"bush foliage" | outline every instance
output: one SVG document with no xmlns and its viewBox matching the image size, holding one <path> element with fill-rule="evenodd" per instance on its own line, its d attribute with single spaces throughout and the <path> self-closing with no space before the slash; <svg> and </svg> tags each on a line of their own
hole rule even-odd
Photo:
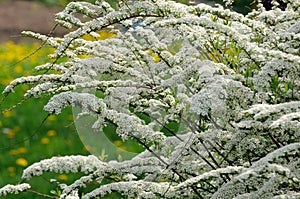
<svg viewBox="0 0 300 199">
<path fill-rule="evenodd" d="M 255 10 L 245 16 L 220 6 L 214 7 L 203 4 L 189 6 L 171 1 L 161 0 L 144 0 L 142 1 L 124 1 L 117 10 L 103 1 L 94 4 L 74 2 L 67 5 L 63 11 L 57 14 L 56 21 L 59 25 L 75 30 L 61 38 L 50 37 L 31 32 L 24 33 L 41 40 L 57 50 L 49 56 L 55 61 L 35 67 L 44 73 L 38 75 L 23 77 L 13 80 L 3 92 L 8 95 L 19 85 L 25 84 L 32 85 L 23 97 L 28 98 L 34 97 L 53 96 L 43 108 L 51 114 L 60 114 L 65 107 L 72 106 L 78 111 L 76 121 L 91 115 L 95 119 L 90 125 L 95 132 L 102 133 L 105 126 L 113 124 L 116 128 L 115 132 L 124 140 L 132 140 L 146 149 L 129 160 L 119 161 L 106 161 L 94 155 L 55 157 L 37 162 L 26 168 L 23 173 L 23 181 L 29 181 L 16 185 L 8 185 L 0 189 L 0 195 L 30 191 L 30 179 L 48 172 L 67 173 L 82 173 L 82 177 L 70 184 L 57 183 L 59 191 L 55 197 L 62 198 L 98 198 L 116 192 L 124 196 L 143 198 L 285 198 L 299 198 L 300 130 L 300 66 L 300 38 L 300 4 L 299 0 L 288 0 L 284 9 L 274 0 L 272 9 L 267 12 L 259 0 Z M 103 30 L 109 31 L 112 36 L 106 39 L 99 39 Z M 233 1 L 226 1 L 226 6 L 230 7 Z M 58 62 L 62 57 L 64 61 Z"/>
</svg>

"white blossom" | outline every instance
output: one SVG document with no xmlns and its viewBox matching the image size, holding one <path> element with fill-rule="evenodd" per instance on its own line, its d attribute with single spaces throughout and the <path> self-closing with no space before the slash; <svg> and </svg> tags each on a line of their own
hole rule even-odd
<svg viewBox="0 0 300 199">
<path fill-rule="evenodd" d="M 9 184 L 4 186 L 5 187 L 0 188 L 0 196 L 5 196 L 10 193 L 17 194 L 27 189 L 31 188 L 31 186 L 30 185 L 26 183 L 21 183 L 23 184 L 13 185 Z"/>
<path fill-rule="evenodd" d="M 300 175 L 299 177 L 300 107 L 299 0 L 284 1 L 288 4 L 285 10 L 277 9 L 275 4 L 273 10 L 266 11 L 260 0 L 256 8 L 246 16 L 218 6 L 214 7 L 204 4 L 189 6 L 166 0 L 123 1 L 116 10 L 104 1 L 98 1 L 94 4 L 83 2 L 73 2 L 67 5 L 65 9 L 56 15 L 56 21 L 59 25 L 74 29 L 62 37 L 51 37 L 31 32 L 23 33 L 38 39 L 55 48 L 55 52 L 50 57 L 56 61 L 36 66 L 36 71 L 46 71 L 46 73 L 14 79 L 3 91 L 5 95 L 11 94 L 18 85 L 27 84 L 31 86 L 25 94 L 26 98 L 35 97 L 52 96 L 43 109 L 51 114 L 60 114 L 65 107 L 71 106 L 76 110 L 75 123 L 85 116 L 94 117 L 90 130 L 101 133 L 108 122 L 114 125 L 118 136 L 123 140 L 131 140 L 144 147 L 144 151 L 127 160 L 117 160 L 105 161 L 93 155 L 54 157 L 36 162 L 24 170 L 22 178 L 26 180 L 42 175 L 46 172 L 67 173 L 81 173 L 80 177 L 70 184 L 61 184 L 57 187 L 61 193 L 60 198 L 93 198 L 102 197 L 113 192 L 117 192 L 129 198 L 225 198 L 299 198 Z M 22 191 L 30 187 L 28 183 L 14 186 L 8 185 L 0 190 L 0 194 Z M 111 32 L 111 37 L 100 41 L 99 31 Z M 230 7 L 234 1 L 225 0 L 226 6 Z M 92 36 L 93 40 L 85 39 L 86 34 Z M 92 183 L 96 185 L 92 189 L 88 186 Z M 79 18 L 78 14 L 84 15 L 85 19 Z M 63 57 L 63 61 L 57 62 Z"/>
</svg>

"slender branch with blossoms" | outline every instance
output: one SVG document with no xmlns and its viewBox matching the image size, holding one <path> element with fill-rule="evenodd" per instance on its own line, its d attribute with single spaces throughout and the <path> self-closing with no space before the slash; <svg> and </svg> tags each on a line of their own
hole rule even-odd
<svg viewBox="0 0 300 199">
<path fill-rule="evenodd" d="M 14 186 L 8 185 L 0 189 L 0 195 L 20 192 L 30 188 L 30 179 L 48 172 L 65 173 L 83 173 L 81 177 L 71 184 L 60 184 L 60 198 L 99 198 L 116 191 L 126 197 L 153 198 L 300 198 L 300 178 L 299 173 L 300 151 L 300 0 L 284 0 L 286 6 L 283 10 L 273 0 L 272 9 L 267 11 L 259 0 L 255 9 L 245 16 L 220 6 L 212 7 L 206 4 L 186 5 L 166 0 L 136 0 L 123 3 L 116 10 L 104 1 L 98 1 L 94 4 L 83 2 L 72 2 L 61 12 L 56 15 L 56 23 L 73 30 L 61 38 L 42 35 L 26 31 L 25 34 L 43 41 L 57 50 L 50 56 L 56 61 L 35 67 L 43 74 L 33 76 L 21 77 L 12 81 L 3 92 L 9 95 L 17 85 L 26 84 L 33 86 L 26 92 L 25 97 L 42 97 L 46 95 L 53 96 L 43 108 L 51 114 L 60 114 L 67 106 L 80 107 L 79 118 L 89 114 L 97 118 L 92 125 L 92 129 L 101 130 L 110 123 L 116 125 L 116 133 L 124 140 L 133 140 L 144 147 L 145 151 L 126 161 L 104 161 L 94 155 L 54 157 L 35 163 L 24 170 L 22 178 L 28 182 Z M 110 32 L 113 36 L 104 40 L 98 39 L 103 30 Z M 170 122 L 180 125 L 177 131 L 169 127 Z M 98 185 L 89 188 L 92 181 Z M 232 4 L 231 0 L 226 2 L 227 7 Z"/>
</svg>

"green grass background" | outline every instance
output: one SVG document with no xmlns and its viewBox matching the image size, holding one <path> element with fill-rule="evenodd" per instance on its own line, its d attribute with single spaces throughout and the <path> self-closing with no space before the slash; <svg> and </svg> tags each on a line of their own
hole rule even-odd
<svg viewBox="0 0 300 199">
<path fill-rule="evenodd" d="M 25 85 L 17 88 L 15 93 L 11 93 L 6 97 L 1 93 L 2 102 L 0 108 L 3 111 L 0 117 L 0 186 L 1 187 L 9 183 L 15 184 L 20 181 L 22 172 L 24 168 L 37 161 L 54 156 L 59 156 L 75 154 L 87 155 L 88 154 L 80 140 L 72 123 L 72 113 L 70 109 L 65 110 L 61 115 L 56 116 L 52 116 L 45 121 L 44 125 L 40 128 L 39 127 L 47 114 L 43 109 L 44 104 L 48 101 L 48 97 L 41 99 L 30 99 L 23 102 L 14 109 L 7 111 L 10 107 L 22 101 L 24 92 L 29 87 Z M 33 67 L 39 64 L 45 63 L 48 54 L 54 50 L 48 48 L 44 48 L 36 54 L 17 64 L 15 63 L 25 57 L 31 52 L 38 48 L 39 44 L 25 43 L 16 44 L 8 42 L 0 45 L 0 90 L 2 91 L 8 83 L 8 82 L 17 77 L 24 75 L 29 75 L 34 74 Z M 63 182 L 72 182 L 72 177 L 61 175 L 53 175 L 53 177 L 44 177 L 40 179 L 34 179 L 32 185 L 43 193 L 47 193 L 54 188 L 49 182 L 49 178 L 59 178 Z M 23 194 L 19 196 L 10 196 L 7 198 L 34 198 L 33 194 Z"/>
</svg>

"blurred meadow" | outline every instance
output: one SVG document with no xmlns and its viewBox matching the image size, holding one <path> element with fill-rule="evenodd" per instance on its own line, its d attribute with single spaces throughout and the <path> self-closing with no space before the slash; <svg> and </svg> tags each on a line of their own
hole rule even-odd
<svg viewBox="0 0 300 199">
<path fill-rule="evenodd" d="M 23 100 L 23 94 L 29 87 L 25 85 L 17 88 L 15 93 L 11 94 L 4 98 L 3 93 L 0 98 L 5 100 L 1 101 L 0 130 L 0 146 L 1 150 L 0 159 L 0 187 L 10 183 L 14 184 L 18 183 L 24 168 L 37 161 L 54 156 L 59 156 L 75 154 L 80 154 L 85 155 L 89 154 L 81 142 L 72 123 L 73 121 L 72 111 L 69 109 L 65 111 L 60 115 L 52 115 L 46 119 L 43 125 L 41 125 L 47 114 L 43 109 L 43 105 L 47 102 L 48 98 L 42 99 L 33 99 Z M 35 74 L 33 67 L 47 61 L 47 55 L 54 50 L 46 46 L 40 50 L 35 54 L 28 56 L 31 52 L 36 50 L 40 45 L 39 43 L 20 43 L 16 44 L 10 41 L 0 45 L 0 87 L 1 92 L 9 82 L 15 78 L 28 75 Z M 49 182 L 50 177 L 44 180 L 37 179 L 32 186 L 37 186 L 45 192 L 42 193 L 48 193 L 51 189 L 55 188 L 55 184 L 53 185 Z M 65 175 L 53 176 L 65 183 L 71 180 L 69 176 Z M 26 193 L 19 196 L 13 196 L 13 198 L 33 198 L 34 195 L 30 194 L 26 197 Z M 15 108 L 11 109 L 15 104 L 19 104 Z M 25 61 L 18 62 L 25 57 Z"/>
</svg>

